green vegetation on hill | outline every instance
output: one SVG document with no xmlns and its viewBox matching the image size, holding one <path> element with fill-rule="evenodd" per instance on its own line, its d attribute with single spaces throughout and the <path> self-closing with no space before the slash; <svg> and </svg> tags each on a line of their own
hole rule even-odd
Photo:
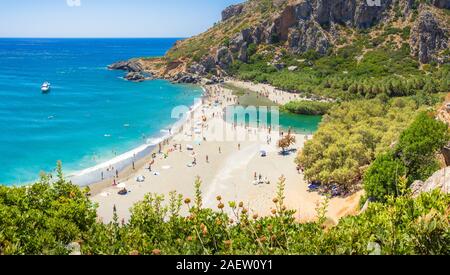
<svg viewBox="0 0 450 275">
<path fill-rule="evenodd" d="M 274 58 L 274 51 L 269 49 L 265 54 L 257 53 L 253 55 L 248 63 L 235 62 L 231 71 L 234 76 L 244 80 L 267 83 L 285 90 L 292 90 L 311 95 L 312 94 L 345 100 L 365 98 L 373 98 L 380 94 L 385 94 L 390 97 L 407 96 L 413 95 L 421 91 L 428 93 L 448 92 L 450 88 L 450 66 L 446 65 L 439 67 L 431 65 L 425 65 L 421 70 L 418 62 L 411 57 L 409 46 L 405 43 L 399 50 L 393 45 L 376 48 L 369 45 L 364 46 L 357 44 L 346 46 L 324 56 L 319 55 L 313 52 L 308 52 L 302 55 L 293 55 L 285 51 L 278 62 L 285 67 L 277 70 L 271 63 Z M 289 67 L 297 69 L 292 71 Z M 364 41 L 364 35 L 360 40 Z"/>
<path fill-rule="evenodd" d="M 232 202 L 223 202 L 221 197 L 217 198 L 217 209 L 207 209 L 203 207 L 199 180 L 195 183 L 196 195 L 192 200 L 172 192 L 167 202 L 161 195 L 148 194 L 144 200 L 133 207 L 130 221 L 122 224 L 116 217 L 109 225 L 95 221 L 95 206 L 89 200 L 85 192 L 61 179 L 55 184 L 48 183 L 48 177 L 44 176 L 41 181 L 30 187 L 0 187 L 0 254 L 69 254 L 67 243 L 76 242 L 81 245 L 82 254 L 95 255 L 161 254 L 214 255 L 255 254 L 259 255 L 282 254 L 290 255 L 295 254 L 415 254 L 450 254 L 449 210 L 450 196 L 437 192 L 422 194 L 418 199 L 412 199 L 404 187 L 399 197 L 389 197 L 386 203 L 372 203 L 365 212 L 357 216 L 342 219 L 337 226 L 332 226 L 326 218 L 327 200 L 317 208 L 317 222 L 297 223 L 294 217 L 295 211 L 287 210 L 284 204 L 284 179 L 280 179 L 274 201 L 273 216 L 261 217 L 245 208 L 244 203 Z M 189 214 L 186 218 L 180 215 L 183 205 L 189 209 Z M 228 208 L 234 214 L 230 216 L 225 213 Z"/>
<path fill-rule="evenodd" d="M 305 169 L 305 175 L 307 179 L 312 181 L 316 180 L 326 184 L 337 184 L 349 189 L 361 181 L 365 168 L 373 162 L 377 156 L 388 151 L 391 146 L 397 142 L 402 132 L 408 127 L 415 117 L 418 111 L 426 107 L 419 104 L 424 99 L 416 97 L 398 98 L 391 99 L 382 97 L 369 100 L 359 100 L 344 102 L 332 108 L 324 118 L 319 130 L 315 133 L 314 138 L 306 143 L 297 160 Z M 422 138 L 432 134 L 422 130 Z M 430 99 L 429 102 L 435 102 L 435 99 Z"/>
</svg>

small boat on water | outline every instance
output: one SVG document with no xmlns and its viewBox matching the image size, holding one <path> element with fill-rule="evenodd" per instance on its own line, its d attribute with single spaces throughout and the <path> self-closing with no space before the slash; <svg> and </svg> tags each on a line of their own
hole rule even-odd
<svg viewBox="0 0 450 275">
<path fill-rule="evenodd" d="M 50 90 L 50 86 L 51 86 L 49 82 L 44 82 L 41 87 L 41 91 L 44 93 L 48 93 Z"/>
</svg>

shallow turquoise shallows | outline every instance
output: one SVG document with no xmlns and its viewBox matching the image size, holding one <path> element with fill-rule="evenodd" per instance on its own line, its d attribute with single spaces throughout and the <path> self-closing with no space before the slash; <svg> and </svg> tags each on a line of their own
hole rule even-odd
<svg viewBox="0 0 450 275">
<path fill-rule="evenodd" d="M 138 83 L 127 82 L 123 78 L 124 72 L 107 70 L 107 65 L 117 61 L 142 56 L 162 56 L 178 39 L 0 39 L 0 184 L 11 185 L 25 184 L 34 181 L 41 171 L 52 172 L 58 160 L 63 162 L 64 172 L 68 174 L 96 165 L 139 146 L 145 142 L 160 137 L 177 120 L 170 117 L 173 108 L 180 105 L 190 106 L 202 95 L 201 87 L 189 85 L 175 85 L 163 80 L 157 80 Z M 280 114 L 280 123 L 283 128 L 291 126 L 299 132 L 315 132 L 321 117 L 298 116 L 289 114 Z M 46 81 L 51 82 L 51 92 L 42 95 L 40 87 Z"/>
<path fill-rule="evenodd" d="M 196 86 L 174 85 L 162 80 L 134 83 L 122 80 L 123 72 L 107 70 L 106 66 L 114 62 L 138 56 L 161 56 L 173 45 L 176 39 L 0 39 L 0 183 L 6 185 L 27 183 L 36 179 L 41 171 L 52 172 L 58 160 L 62 161 L 66 174 L 87 168 L 132 149 L 144 143 L 144 139 L 156 138 L 162 135 L 161 130 L 165 129 L 175 122 L 171 117 L 172 108 L 179 105 L 192 106 L 195 98 L 201 97 L 201 88 Z M 41 93 L 40 86 L 45 80 L 52 84 L 51 92 L 45 95 Z"/>
</svg>

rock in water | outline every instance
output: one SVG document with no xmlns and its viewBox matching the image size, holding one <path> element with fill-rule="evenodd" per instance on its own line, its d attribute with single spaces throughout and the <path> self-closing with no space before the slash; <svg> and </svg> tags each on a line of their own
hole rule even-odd
<svg viewBox="0 0 450 275">
<path fill-rule="evenodd" d="M 137 82 L 141 82 L 146 80 L 153 79 L 153 77 L 147 73 L 145 73 L 143 68 L 139 61 L 137 60 L 131 59 L 133 60 L 126 61 L 122 61 L 112 64 L 108 66 L 108 69 L 113 70 L 122 70 L 128 72 L 124 78 L 130 81 Z"/>
<path fill-rule="evenodd" d="M 122 70 L 130 72 L 139 72 L 143 71 L 143 69 L 140 63 L 136 60 L 131 60 L 129 61 L 122 61 L 112 64 L 108 66 L 108 69 L 115 70 Z"/>
<path fill-rule="evenodd" d="M 143 73 L 139 72 L 129 72 L 125 77 L 126 80 L 137 82 L 141 82 L 148 79 Z"/>
</svg>

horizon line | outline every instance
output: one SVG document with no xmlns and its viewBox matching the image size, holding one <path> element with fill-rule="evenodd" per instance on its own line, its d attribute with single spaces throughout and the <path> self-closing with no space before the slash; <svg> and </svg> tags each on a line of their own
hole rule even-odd
<svg viewBox="0 0 450 275">
<path fill-rule="evenodd" d="M 185 39 L 190 37 L 26 37 L 22 37 L 16 36 L 18 37 L 0 37 L 0 39 Z"/>
</svg>

